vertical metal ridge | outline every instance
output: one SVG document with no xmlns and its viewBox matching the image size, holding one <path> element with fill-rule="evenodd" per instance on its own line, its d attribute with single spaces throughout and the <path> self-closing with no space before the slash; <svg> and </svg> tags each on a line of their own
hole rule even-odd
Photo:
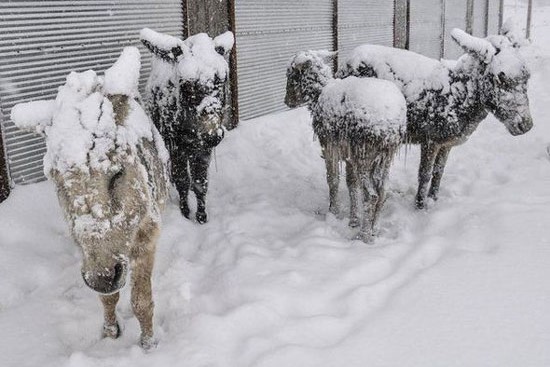
<svg viewBox="0 0 550 367">
<path fill-rule="evenodd" d="M 236 56 L 239 114 L 240 120 L 249 119 L 270 113 L 285 110 L 284 99 L 286 87 L 286 67 L 291 56 L 300 50 L 333 49 L 333 0 L 282 0 L 278 1 L 266 0 L 235 0 L 235 30 L 237 46 Z"/>
</svg>

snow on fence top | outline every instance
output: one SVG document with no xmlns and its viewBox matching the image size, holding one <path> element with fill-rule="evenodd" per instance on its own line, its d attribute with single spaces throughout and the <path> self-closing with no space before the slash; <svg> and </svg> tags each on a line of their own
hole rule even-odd
<svg viewBox="0 0 550 367">
<path fill-rule="evenodd" d="M 44 158 L 44 167 L 47 177 L 54 170 L 61 174 L 71 171 L 81 171 L 86 172 L 91 169 L 107 171 L 117 164 L 115 157 L 126 156 L 126 152 L 134 149 L 141 139 L 153 140 L 153 126 L 142 107 L 135 99 L 139 75 L 140 61 L 139 51 L 134 47 L 127 47 L 115 64 L 105 72 L 105 80 L 100 77 L 92 70 L 80 73 L 72 72 L 67 76 L 66 83 L 60 87 L 55 101 L 40 101 L 18 104 L 12 109 L 11 118 L 19 128 L 46 135 L 47 152 Z M 126 117 L 123 124 L 117 124 L 115 120 L 115 112 L 112 101 L 107 96 L 116 94 L 128 97 L 128 110 L 115 111 Z M 167 152 L 154 137 L 164 161 L 167 157 Z"/>
</svg>

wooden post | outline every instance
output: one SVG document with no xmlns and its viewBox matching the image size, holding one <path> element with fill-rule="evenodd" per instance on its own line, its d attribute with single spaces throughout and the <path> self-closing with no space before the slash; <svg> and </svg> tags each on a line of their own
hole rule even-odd
<svg viewBox="0 0 550 367">
<path fill-rule="evenodd" d="M 499 11 L 498 30 L 498 34 L 500 34 L 502 29 L 503 22 L 504 4 L 504 0 L 500 0 L 499 3 Z"/>
<path fill-rule="evenodd" d="M 466 17 L 466 33 L 471 34 L 473 34 L 473 26 L 474 18 L 473 20 L 474 14 L 474 0 L 468 0 L 467 2 Z"/>
<path fill-rule="evenodd" d="M 238 80 L 237 57 L 237 51 L 238 45 L 236 31 L 236 24 L 235 5 L 236 0 L 228 0 L 228 9 L 229 29 L 234 33 L 235 41 L 230 57 L 230 88 L 231 118 L 226 127 L 230 130 L 238 126 L 239 119 L 238 90 Z"/>
<path fill-rule="evenodd" d="M 4 201 L 8 196 L 10 192 L 10 187 L 8 171 L 6 151 L 3 143 L 2 122 L 3 115 L 0 109 L 0 202 Z"/>
<path fill-rule="evenodd" d="M 531 33 L 531 24 L 532 16 L 533 0 L 529 0 L 528 3 L 527 17 L 526 32 L 526 38 L 529 39 L 530 39 Z"/>
<path fill-rule="evenodd" d="M 339 12 L 338 7 L 338 0 L 333 0 L 333 19 L 332 23 L 333 33 L 333 50 L 338 52 L 339 48 L 339 44 L 338 39 L 339 35 L 338 30 L 338 16 Z M 337 53 L 333 61 L 333 70 L 335 73 L 337 69 L 338 71 L 339 54 Z"/>
<path fill-rule="evenodd" d="M 441 21 L 440 42 L 440 58 L 443 58 L 445 49 L 444 44 L 445 38 L 446 18 L 446 0 L 441 0 Z"/>
</svg>

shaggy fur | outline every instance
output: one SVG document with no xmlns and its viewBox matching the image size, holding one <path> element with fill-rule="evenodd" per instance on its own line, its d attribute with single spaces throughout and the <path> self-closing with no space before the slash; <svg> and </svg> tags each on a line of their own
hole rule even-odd
<svg viewBox="0 0 550 367">
<path fill-rule="evenodd" d="M 419 181 L 416 202 L 417 208 L 424 208 L 427 197 L 437 200 L 441 179 L 451 147 L 464 143 L 475 130 L 480 122 L 491 112 L 504 124 L 512 135 L 524 134 L 531 129 L 532 124 L 527 93 L 528 70 L 518 53 L 517 43 L 513 43 L 505 36 L 491 36 L 486 39 L 472 37 L 459 30 L 454 30 L 453 37 L 467 53 L 454 64 L 440 63 L 409 51 L 367 45 L 359 47 L 339 71 L 337 76 L 375 77 L 392 81 L 403 91 L 407 102 L 407 143 L 421 144 L 421 158 L 418 176 Z M 400 73 L 399 68 L 411 61 L 432 65 L 431 74 L 426 78 L 407 75 Z M 505 65 L 511 62 L 516 67 L 512 70 L 507 69 Z"/>
<path fill-rule="evenodd" d="M 17 125 L 45 134 L 50 157 L 56 157 L 56 145 L 60 142 L 51 137 L 57 118 L 99 96 L 101 102 L 98 109 L 81 110 L 75 115 L 81 118 L 69 122 L 76 126 L 85 125 L 82 113 L 98 113 L 92 121 L 101 121 L 103 117 L 115 123 L 105 130 L 105 137 L 93 135 L 93 145 L 89 148 L 85 164 L 66 167 L 59 163 L 62 157 L 49 163 L 47 175 L 54 182 L 58 198 L 73 238 L 82 251 L 83 259 L 81 271 L 85 284 L 98 293 L 104 307 L 103 336 L 117 338 L 121 332 L 115 312 L 120 290 L 125 284 L 129 266 L 131 269 L 131 294 L 132 308 L 141 328 L 141 346 L 147 349 L 154 345 L 153 332 L 153 303 L 151 285 L 151 274 L 153 269 L 155 249 L 161 226 L 161 213 L 167 194 L 167 154 L 158 133 L 152 124 L 146 120 L 141 120 L 150 135 L 139 138 L 136 145 L 124 143 L 118 133 L 136 136 L 128 122 L 132 118 L 147 118 L 145 113 L 133 98 L 122 94 L 110 95 L 101 90 L 101 84 L 93 71 L 86 72 L 95 78 L 96 83 L 88 98 L 76 105 L 72 104 L 77 93 L 85 93 L 82 86 L 71 85 L 79 74 L 71 74 L 66 85 L 60 88 L 60 93 L 71 92 L 51 103 L 59 109 L 49 116 L 36 116 L 34 122 L 23 121 Z M 101 162 L 94 160 L 95 149 L 108 146 L 112 142 Z M 31 102 L 28 111 L 39 111 L 38 102 Z M 18 123 L 17 113 L 12 113 L 14 122 Z M 56 134 L 63 133 L 63 129 L 56 128 Z M 69 134 L 66 139 L 74 138 Z"/>
<path fill-rule="evenodd" d="M 339 162 L 344 161 L 346 165 L 346 177 L 351 203 L 349 224 L 353 227 L 361 226 L 357 238 L 366 242 L 371 240 L 378 217 L 385 198 L 385 186 L 390 166 L 396 151 L 401 143 L 405 132 L 405 115 L 406 105 L 402 94 L 391 83 L 352 77 L 346 80 L 334 80 L 332 76 L 330 53 L 309 51 L 297 54 L 292 60 L 287 72 L 287 85 L 285 103 L 290 107 L 296 107 L 306 102 L 313 117 L 313 129 L 321 144 L 326 165 L 330 202 L 329 211 L 334 214 L 338 214 Z M 368 113 L 373 111 L 372 104 L 373 100 L 363 101 L 364 105 L 352 103 L 344 104 L 352 98 L 353 92 L 349 88 L 361 90 L 384 87 L 382 92 L 398 113 L 398 117 L 391 117 L 394 121 Z M 358 210 L 362 207 L 363 211 L 361 217 Z M 362 196 L 365 204 L 359 204 Z"/>
<path fill-rule="evenodd" d="M 207 79 L 184 77 L 186 61 L 197 56 L 197 53 L 205 50 L 195 51 L 189 46 L 200 41 L 219 53 L 218 58 L 226 57 L 231 48 L 215 47 L 215 40 L 211 40 L 204 34 L 195 35 L 184 41 L 148 30 L 145 35 L 153 34 L 158 36 L 149 38 L 142 36 L 142 41 L 154 56 L 152 73 L 147 89 L 146 105 L 150 116 L 155 125 L 159 129 L 170 153 L 171 161 L 171 176 L 180 197 L 180 211 L 189 220 L 190 212 L 187 198 L 190 188 L 195 193 L 197 200 L 196 221 L 201 224 L 207 223 L 206 196 L 208 188 L 208 171 L 213 150 L 224 138 L 222 123 L 227 114 L 226 107 L 227 72 L 209 74 Z M 161 44 L 163 39 L 173 43 L 174 48 L 166 49 L 166 44 Z M 226 69 L 228 64 L 222 59 Z"/>
</svg>

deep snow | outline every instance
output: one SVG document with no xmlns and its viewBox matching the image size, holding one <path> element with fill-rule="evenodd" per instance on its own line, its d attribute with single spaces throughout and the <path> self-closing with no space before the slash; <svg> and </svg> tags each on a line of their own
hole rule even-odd
<svg viewBox="0 0 550 367">
<path fill-rule="evenodd" d="M 202 227 L 181 218 L 175 197 L 166 210 L 153 281 L 158 348 L 146 355 L 137 345 L 138 323 L 131 315 L 128 289 L 124 290 L 119 306 L 124 335 L 118 341 L 100 339 L 102 317 L 100 301 L 80 280 L 78 249 L 71 242 L 50 182 L 18 187 L 0 208 L 0 366 L 205 366 L 313 366 L 476 366 L 545 367 L 550 365 L 550 229 L 550 161 L 545 149 L 550 141 L 548 117 L 550 110 L 550 7 L 535 11 L 535 48 L 542 56 L 534 60 L 530 94 L 535 127 L 525 136 L 513 137 L 490 116 L 465 144 L 452 150 L 439 199 L 426 212 L 413 209 L 418 161 L 418 148 L 402 149 L 393 166 L 388 187 L 389 197 L 381 217 L 381 234 L 372 247 L 351 239 L 354 233 L 343 218 L 325 217 L 328 196 L 319 144 L 312 139 L 311 123 L 305 108 L 242 123 L 217 149 L 216 160 L 211 167 L 210 222 Z"/>
</svg>

